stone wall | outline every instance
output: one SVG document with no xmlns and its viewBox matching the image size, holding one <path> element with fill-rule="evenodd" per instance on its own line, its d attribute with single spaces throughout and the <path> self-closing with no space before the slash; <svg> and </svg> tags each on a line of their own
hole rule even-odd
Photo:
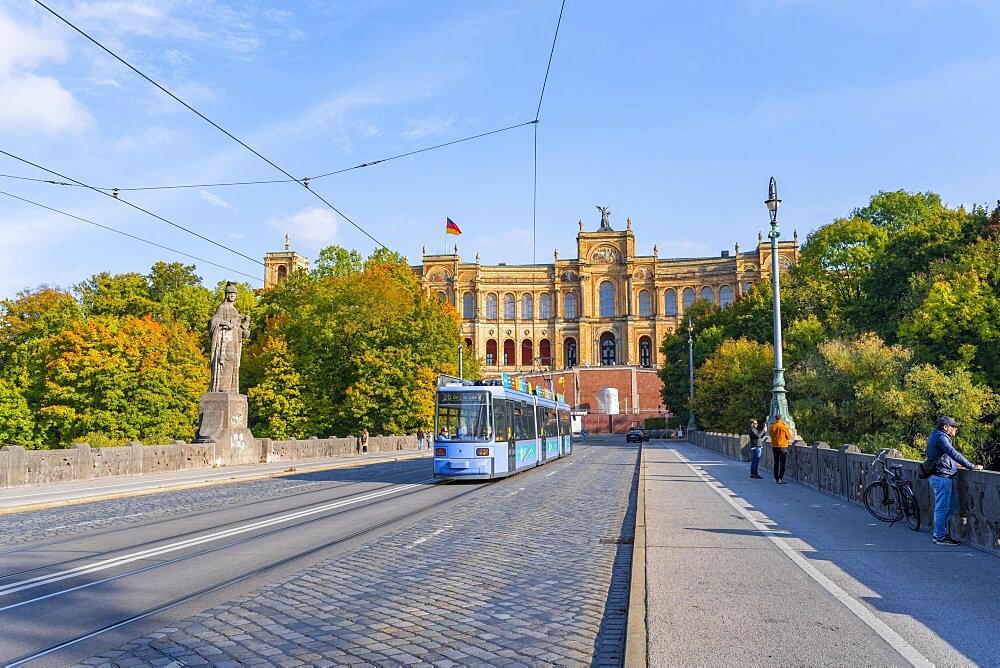
<svg viewBox="0 0 1000 668">
<path fill-rule="evenodd" d="M 20 446 L 0 446 L 0 487 L 83 481 L 103 478 L 210 468 L 238 463 L 226 459 L 231 450 L 212 442 L 194 444 L 177 441 L 168 445 L 146 445 L 134 443 L 119 447 L 93 448 L 86 444 L 78 444 L 65 449 L 27 450 Z M 303 440 L 273 441 L 269 439 L 257 439 L 247 447 L 254 448 L 254 460 L 261 463 L 289 461 L 303 459 L 358 454 L 356 437 L 321 439 L 314 437 Z M 376 453 L 417 449 L 416 435 L 372 436 L 369 440 L 369 452 Z"/>
<path fill-rule="evenodd" d="M 786 478 L 862 505 L 862 492 L 868 481 L 874 456 L 862 453 L 853 444 L 834 449 L 822 441 L 809 445 L 798 439 L 789 449 L 786 470 Z M 952 535 L 977 548 L 1000 556 L 1000 474 L 990 471 L 960 470 L 957 479 L 959 510 L 951 526 Z M 922 528 L 930 529 L 933 519 L 933 494 L 928 481 L 919 479 L 917 475 L 918 462 L 901 458 L 899 451 L 890 451 L 889 461 L 903 465 L 902 474 L 904 479 L 911 480 L 920 509 Z M 749 461 L 746 445 L 747 437 L 707 432 L 692 432 L 686 440 L 734 459 Z M 770 447 L 764 446 L 761 467 L 773 471 L 773 459 Z"/>
</svg>

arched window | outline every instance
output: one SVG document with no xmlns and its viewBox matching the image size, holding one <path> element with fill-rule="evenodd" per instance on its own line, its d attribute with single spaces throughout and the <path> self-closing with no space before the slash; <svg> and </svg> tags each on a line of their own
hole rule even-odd
<svg viewBox="0 0 1000 668">
<path fill-rule="evenodd" d="M 279 281 L 284 280 L 287 276 L 287 267 L 283 265 L 279 265 L 277 269 L 277 280 Z"/>
<path fill-rule="evenodd" d="M 516 303 L 515 296 L 510 293 L 504 294 L 504 320 L 514 320 L 516 313 Z"/>
<path fill-rule="evenodd" d="M 614 366 L 616 363 L 616 344 L 614 335 L 606 331 L 600 338 L 601 364 L 607 366 Z"/>
<path fill-rule="evenodd" d="M 748 282 L 744 284 L 743 289 L 743 293 L 746 294 L 750 292 L 753 286 L 752 282 Z"/>
<path fill-rule="evenodd" d="M 714 303 L 714 292 L 711 286 L 706 286 L 702 288 L 700 294 L 700 298 L 710 303 Z"/>
<path fill-rule="evenodd" d="M 466 350 L 466 352 L 468 352 L 472 350 L 473 343 L 471 338 L 465 338 L 464 342 Z"/>
<path fill-rule="evenodd" d="M 567 368 L 575 367 L 577 364 L 577 344 L 574 338 L 566 338 L 564 342 L 564 349 L 565 363 Z"/>
<path fill-rule="evenodd" d="M 574 293 L 567 293 L 565 297 L 564 308 L 564 319 L 577 319 L 577 301 Z"/>
<path fill-rule="evenodd" d="M 539 317 L 542 319 L 549 319 L 551 316 L 551 299 L 549 293 L 544 293 L 540 296 L 539 303 Z"/>
<path fill-rule="evenodd" d="M 733 301 L 733 291 L 731 287 L 726 285 L 720 287 L 719 292 L 719 298 L 720 306 L 725 307 L 732 305 Z"/>
<path fill-rule="evenodd" d="M 646 317 L 651 316 L 651 304 L 650 295 L 647 290 L 640 290 L 638 298 L 639 316 Z"/>
<path fill-rule="evenodd" d="M 678 312 L 677 305 L 677 297 L 675 289 L 667 289 L 664 293 L 664 314 L 668 316 L 676 316 Z"/>
<path fill-rule="evenodd" d="M 695 301 L 695 293 L 693 288 L 688 287 L 683 290 L 682 295 L 682 303 L 685 310 Z"/>
<path fill-rule="evenodd" d="M 496 321 L 498 312 L 498 302 L 496 294 L 491 293 L 486 296 L 486 318 L 490 320 Z"/>
<path fill-rule="evenodd" d="M 515 345 L 513 340 L 509 339 L 504 341 L 503 354 L 503 365 L 510 366 L 515 363 L 514 355 L 515 351 Z"/>
<path fill-rule="evenodd" d="M 549 366 L 553 365 L 554 361 L 552 357 L 550 341 L 547 339 L 541 339 L 539 342 L 539 356 L 541 365 L 545 366 Z"/>
<path fill-rule="evenodd" d="M 486 343 L 486 363 L 489 367 L 497 364 L 497 341 L 493 339 L 489 339 Z"/>
<path fill-rule="evenodd" d="M 639 339 L 639 349 L 640 365 L 643 367 L 648 368 L 652 366 L 652 343 L 650 337 L 644 336 Z"/>
<path fill-rule="evenodd" d="M 463 296 L 463 318 L 473 318 L 475 314 L 474 297 L 472 292 L 465 292 Z"/>
<path fill-rule="evenodd" d="M 608 280 L 600 284 L 599 295 L 599 309 L 600 317 L 615 317 L 615 289 L 613 283 Z"/>
<path fill-rule="evenodd" d="M 534 361 L 533 346 L 532 340 L 528 339 L 524 339 L 521 344 L 521 365 L 528 366 L 532 366 Z"/>
<path fill-rule="evenodd" d="M 531 320 L 534 318 L 533 311 L 533 296 L 529 293 L 523 293 L 521 300 L 521 318 L 525 320 Z"/>
<path fill-rule="evenodd" d="M 439 301 L 448 303 L 448 297 L 445 291 L 439 291 L 437 294 Z"/>
</svg>

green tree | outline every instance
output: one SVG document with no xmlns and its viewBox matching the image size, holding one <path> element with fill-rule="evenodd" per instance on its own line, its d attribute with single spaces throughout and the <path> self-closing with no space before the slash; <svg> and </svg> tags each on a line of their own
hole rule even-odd
<svg viewBox="0 0 1000 668">
<path fill-rule="evenodd" d="M 112 275 L 106 272 L 102 272 L 74 286 L 84 314 L 90 316 L 142 317 L 156 312 L 156 305 L 152 297 L 149 284 L 145 276 L 135 273 Z"/>
<path fill-rule="evenodd" d="M 750 418 L 766 416 L 768 411 L 774 361 L 773 348 L 767 344 L 761 344 L 742 338 L 736 340 L 726 339 L 698 369 L 696 375 L 694 409 L 702 429 L 740 434 L 745 431 Z"/>
<path fill-rule="evenodd" d="M 6 378 L 0 377 L 0 445 L 18 445 L 31 446 L 35 444 L 33 415 L 24 397 L 16 384 Z"/>
<path fill-rule="evenodd" d="M 45 372 L 44 392 L 38 412 L 38 422 L 47 443 L 56 445 L 97 434 L 116 444 L 136 440 L 162 442 L 177 438 L 190 439 L 194 434 L 200 396 L 208 385 L 208 364 L 195 336 L 179 325 L 158 323 L 150 316 L 129 318 L 91 318 L 78 322 L 51 338 Z"/>
<path fill-rule="evenodd" d="M 282 440 L 307 436 L 302 430 L 306 422 L 305 405 L 302 399 L 302 378 L 296 370 L 286 341 L 276 330 L 273 321 L 268 323 L 269 332 L 265 333 L 260 343 L 256 343 L 246 349 L 244 355 L 248 362 L 246 366 L 253 379 L 252 383 L 247 392 L 250 411 L 250 424 L 256 436 Z"/>
<path fill-rule="evenodd" d="M 311 272 L 315 277 L 343 277 L 357 274 L 362 271 L 364 262 L 361 255 L 355 250 L 350 250 L 337 246 L 330 246 L 320 250 L 317 260 Z"/>
</svg>

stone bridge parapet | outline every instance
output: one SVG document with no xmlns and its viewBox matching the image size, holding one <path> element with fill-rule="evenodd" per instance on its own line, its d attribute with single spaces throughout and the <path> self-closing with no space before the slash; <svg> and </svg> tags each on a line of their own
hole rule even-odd
<svg viewBox="0 0 1000 668">
<path fill-rule="evenodd" d="M 217 467 L 243 463 L 242 458 L 230 461 L 232 450 L 214 442 L 194 443 L 175 441 L 168 445 L 146 445 L 136 442 L 117 447 L 93 448 L 87 444 L 76 444 L 66 449 L 28 450 L 21 446 L 0 446 L 0 487 L 8 487 L 82 481 L 112 477 L 160 473 Z M 266 463 L 356 454 L 358 445 L 355 437 L 313 438 L 275 441 L 263 437 L 247 445 L 256 449 L 251 455 L 254 461 Z M 368 445 L 369 454 L 417 449 L 416 435 L 371 436 Z"/>
</svg>

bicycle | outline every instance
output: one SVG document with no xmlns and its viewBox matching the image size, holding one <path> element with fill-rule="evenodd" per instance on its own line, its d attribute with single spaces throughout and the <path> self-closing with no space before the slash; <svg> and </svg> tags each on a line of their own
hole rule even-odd
<svg viewBox="0 0 1000 668">
<path fill-rule="evenodd" d="M 886 460 L 888 449 L 881 449 L 871 465 L 872 471 L 877 470 L 877 475 L 863 490 L 862 496 L 865 507 L 876 519 L 892 524 L 904 518 L 912 531 L 919 531 L 921 524 L 920 512 L 912 487 L 912 481 L 902 479 L 901 473 L 903 466 L 899 464 L 888 464 Z"/>
</svg>

